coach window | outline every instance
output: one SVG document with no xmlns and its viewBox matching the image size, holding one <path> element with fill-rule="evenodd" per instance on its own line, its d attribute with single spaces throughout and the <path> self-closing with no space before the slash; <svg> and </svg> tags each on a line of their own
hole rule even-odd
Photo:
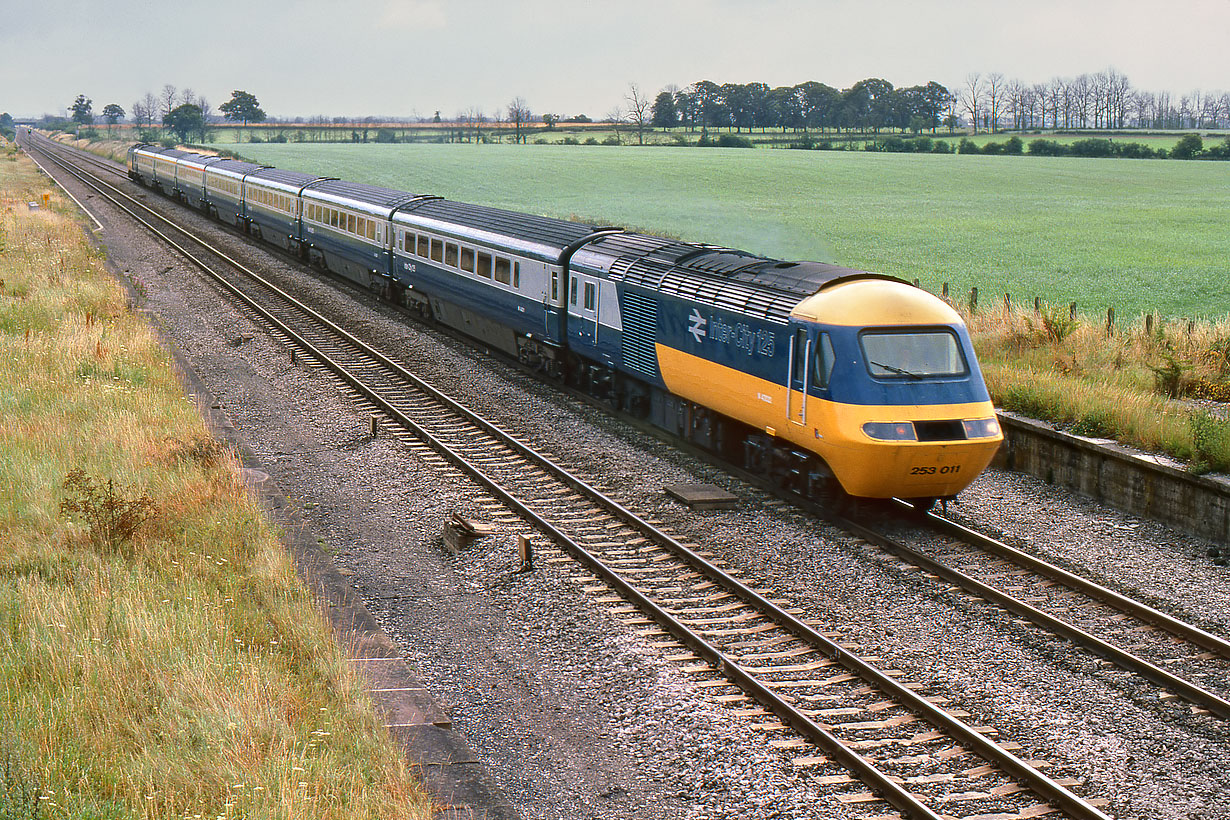
<svg viewBox="0 0 1230 820">
<path fill-rule="evenodd" d="M 512 284 L 514 288 L 520 288 L 520 277 L 519 262 L 513 261 L 513 273 Z"/>
<path fill-rule="evenodd" d="M 578 289 L 578 280 L 574 278 L 571 280 L 570 291 L 570 302 L 574 307 L 577 303 Z"/>
<path fill-rule="evenodd" d="M 458 245 L 451 243 L 446 243 L 445 264 L 451 267 L 458 267 Z"/>
<path fill-rule="evenodd" d="M 813 382 L 816 387 L 827 388 L 834 367 L 835 357 L 829 333 L 821 333 L 818 337 L 814 357 Z"/>
<path fill-rule="evenodd" d="M 347 224 L 346 231 L 352 234 L 356 233 L 356 218 L 354 214 L 347 214 Z"/>
<path fill-rule="evenodd" d="M 490 279 L 492 275 L 492 256 L 487 253 L 479 252 L 478 257 L 477 275 Z"/>
<path fill-rule="evenodd" d="M 443 241 L 432 237 L 431 244 L 431 259 L 437 262 L 441 262 L 443 258 Z"/>
<path fill-rule="evenodd" d="M 370 240 L 376 240 L 376 225 L 375 220 L 369 219 L 367 227 L 367 235 Z"/>
<path fill-rule="evenodd" d="M 507 258 L 501 257 L 495 257 L 495 270 L 494 277 L 497 282 L 506 285 L 510 284 L 511 279 L 510 266 L 510 262 Z"/>
<path fill-rule="evenodd" d="M 462 246 L 460 250 L 460 266 L 463 271 L 474 273 L 475 269 L 475 253 L 473 249 Z"/>
<path fill-rule="evenodd" d="M 585 284 L 584 299 L 584 309 L 591 311 L 595 309 L 596 299 L 596 289 L 594 283 L 587 282 Z"/>
<path fill-rule="evenodd" d="M 419 234 L 417 241 L 417 256 L 424 258 L 429 258 L 429 238 Z"/>
</svg>

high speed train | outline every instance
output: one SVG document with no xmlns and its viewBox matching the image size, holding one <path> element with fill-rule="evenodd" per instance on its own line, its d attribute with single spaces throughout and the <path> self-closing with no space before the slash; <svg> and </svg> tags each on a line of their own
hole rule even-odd
<svg viewBox="0 0 1230 820">
<path fill-rule="evenodd" d="M 958 494 L 987 466 L 1003 438 L 965 327 L 948 303 L 897 278 L 822 263 L 775 260 L 739 250 L 687 242 L 616 228 L 553 219 L 152 145 L 136 145 L 127 153 L 130 178 L 178 200 L 474 339 L 804 495 L 910 499 L 923 507 Z"/>
</svg>

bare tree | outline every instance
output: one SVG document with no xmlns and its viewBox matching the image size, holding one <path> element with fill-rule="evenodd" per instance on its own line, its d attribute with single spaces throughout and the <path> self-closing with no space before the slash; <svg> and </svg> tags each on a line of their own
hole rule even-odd
<svg viewBox="0 0 1230 820">
<path fill-rule="evenodd" d="M 1006 87 L 1004 75 L 998 72 L 994 72 L 986 76 L 986 100 L 989 118 L 989 130 L 993 134 L 999 130 L 999 120 L 1001 109 L 1005 102 Z"/>
<path fill-rule="evenodd" d="M 146 128 L 153 127 L 156 117 L 158 117 L 158 108 L 159 104 L 158 100 L 152 92 L 146 92 L 142 100 L 142 104 L 146 119 Z"/>
<path fill-rule="evenodd" d="M 963 107 L 969 113 L 974 133 L 978 132 L 978 119 L 983 107 L 984 87 L 981 74 L 976 72 L 967 75 L 966 84 L 960 94 L 960 101 Z"/>
<path fill-rule="evenodd" d="M 621 127 L 625 120 L 625 112 L 621 106 L 617 105 L 612 107 L 606 116 L 606 120 L 611 122 L 616 142 L 622 142 L 621 135 Z"/>
<path fill-rule="evenodd" d="M 131 117 L 134 124 L 140 127 L 142 121 L 146 119 L 146 114 L 144 105 L 139 99 L 138 101 L 133 102 L 130 108 Z"/>
<path fill-rule="evenodd" d="M 1060 117 L 1066 85 L 1066 81 L 1057 77 L 1052 79 L 1046 90 L 1048 101 L 1052 114 L 1053 126 L 1058 129 L 1061 124 Z"/>
<path fill-rule="evenodd" d="M 633 81 L 629 86 L 629 90 L 624 98 L 628 106 L 626 116 L 628 121 L 636 130 L 639 145 L 644 145 L 644 135 L 648 122 L 651 103 L 647 97 L 643 96 L 637 84 Z"/>
<path fill-rule="evenodd" d="M 159 98 L 160 108 L 158 112 L 160 116 L 165 117 L 176 107 L 177 91 L 174 85 L 170 84 L 166 84 L 163 89 Z"/>
<path fill-rule="evenodd" d="M 526 138 L 523 128 L 531 121 L 532 114 L 526 101 L 518 95 L 507 105 L 507 120 L 514 125 L 514 139 L 516 143 L 524 143 Z"/>
<path fill-rule="evenodd" d="M 1075 123 L 1081 127 L 1088 127 L 1092 91 L 1092 87 L 1088 74 L 1082 74 L 1069 83 L 1073 104 L 1073 115 Z"/>
</svg>

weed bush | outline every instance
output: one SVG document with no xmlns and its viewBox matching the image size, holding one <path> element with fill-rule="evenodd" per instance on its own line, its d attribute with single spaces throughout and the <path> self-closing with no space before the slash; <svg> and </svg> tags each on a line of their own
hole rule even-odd
<svg viewBox="0 0 1230 820">
<path fill-rule="evenodd" d="M 1193 447 L 1190 468 L 1192 472 L 1202 473 L 1212 471 L 1224 472 L 1230 469 L 1230 420 L 1217 417 L 1206 411 L 1200 410 L 1192 413 L 1190 419 Z"/>
<path fill-rule="evenodd" d="M 1182 159 L 1186 160 L 1195 158 L 1201 154 L 1203 150 L 1203 142 L 1200 136 L 1196 134 L 1189 134 L 1182 137 L 1174 147 L 1170 150 L 1170 157 L 1176 159 Z"/>
<path fill-rule="evenodd" d="M 108 479 L 104 485 L 78 468 L 68 473 L 62 487 L 70 495 L 61 501 L 60 510 L 62 515 L 80 517 L 88 525 L 91 541 L 99 548 L 133 557 L 129 546 L 138 529 L 157 513 L 153 498 L 143 491 L 139 496 L 127 497 L 115 485 L 114 480 Z"/>
</svg>

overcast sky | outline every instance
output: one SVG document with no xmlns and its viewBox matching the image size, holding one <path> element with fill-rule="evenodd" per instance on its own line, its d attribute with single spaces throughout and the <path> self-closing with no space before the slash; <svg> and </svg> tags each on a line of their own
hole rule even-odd
<svg viewBox="0 0 1230 820">
<path fill-rule="evenodd" d="M 842 89 L 865 77 L 881 77 L 900 87 L 934 80 L 956 89 L 970 72 L 998 72 L 1033 83 L 1115 67 L 1139 89 L 1185 94 L 1194 89 L 1230 91 L 1230 0 L 704 0 L 504 0 L 220 0 L 192 5 L 152 0 L 3 0 L 0 19 L 0 109 L 19 117 L 64 112 L 79 92 L 92 98 L 96 115 L 111 101 L 130 111 L 133 101 L 168 84 L 205 96 L 216 109 L 236 88 L 253 92 L 271 116 L 331 115 L 446 116 L 477 105 L 488 115 L 521 95 L 535 112 L 603 116 L 621 102 L 631 81 L 651 96 L 669 83 L 762 81 L 774 86 L 817 80 Z"/>
</svg>

